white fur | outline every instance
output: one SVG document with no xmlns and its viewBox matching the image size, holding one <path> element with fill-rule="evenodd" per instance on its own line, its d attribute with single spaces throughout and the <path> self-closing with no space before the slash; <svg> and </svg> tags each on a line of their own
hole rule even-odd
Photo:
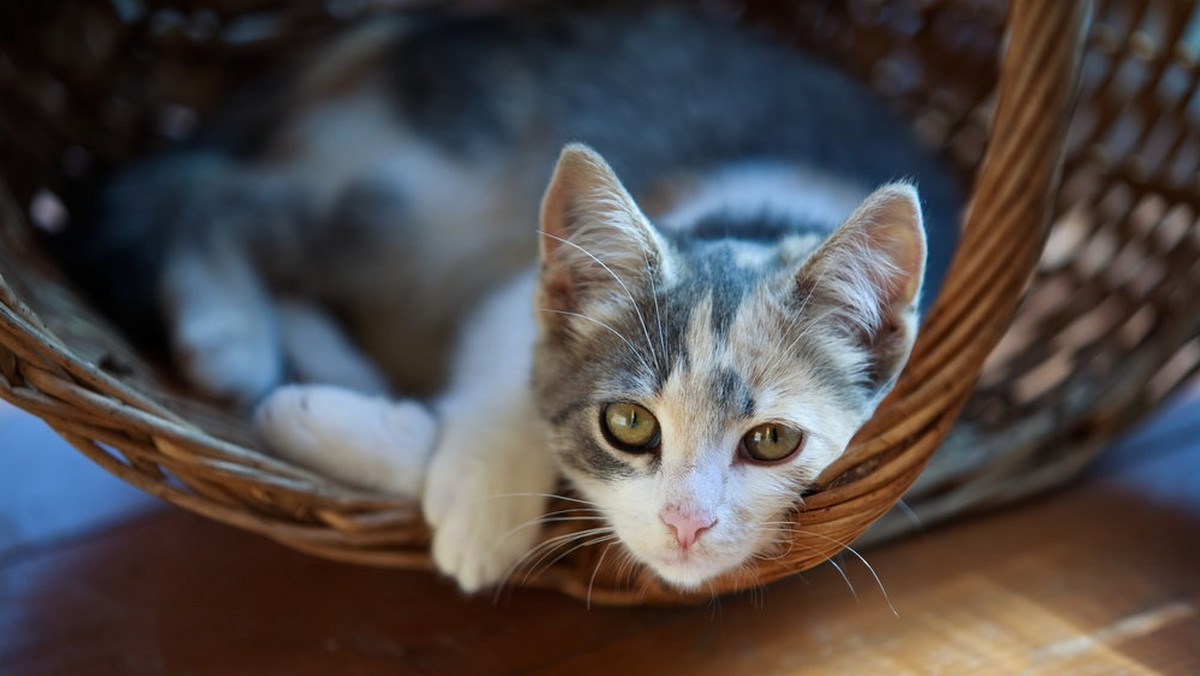
<svg viewBox="0 0 1200 676">
<path fill-rule="evenodd" d="M 426 519 L 434 528 L 433 557 L 439 569 L 453 576 L 464 590 L 473 591 L 499 581 L 530 549 L 542 534 L 538 522 L 556 482 L 555 461 L 546 446 L 543 424 L 535 409 L 529 382 L 536 331 L 532 313 L 533 277 L 526 274 L 493 298 L 470 321 L 457 357 L 450 388 L 435 406 L 441 423 L 441 436 L 430 469 L 423 504 Z"/>
<path fill-rule="evenodd" d="M 278 388 L 257 408 L 254 423 L 259 434 L 280 456 L 349 484 L 411 498 L 421 495 L 427 463 L 437 435 L 437 425 L 431 413 L 424 406 L 410 400 L 395 401 L 366 395 L 331 385 L 297 385 Z"/>
<path fill-rule="evenodd" d="M 525 274 L 484 305 L 467 324 L 448 392 L 434 404 L 437 422 L 423 407 L 411 401 L 391 402 L 328 386 L 291 386 L 278 389 L 260 407 L 255 421 L 260 434 L 280 455 L 348 483 L 422 499 L 425 518 L 434 529 L 433 555 L 439 569 L 453 576 L 464 590 L 473 591 L 501 580 L 540 537 L 539 520 L 556 479 L 554 460 L 545 445 L 545 431 L 534 407 L 528 382 L 536 330 L 532 312 L 533 277 Z"/>
<path fill-rule="evenodd" d="M 219 239 L 211 243 L 211 251 L 177 250 L 168 255 L 160 300 L 171 331 L 172 352 L 186 377 L 211 394 L 245 403 L 253 401 L 279 382 L 282 375 L 283 362 L 269 297 L 245 256 L 231 243 Z"/>
<path fill-rule="evenodd" d="M 369 392 L 386 391 L 376 370 L 419 389 L 432 387 L 441 374 L 441 352 L 451 328 L 484 291 L 483 284 L 507 277 L 528 263 L 536 247 L 536 201 L 540 186 L 519 184 L 505 158 L 467 162 L 440 152 L 401 124 L 379 83 L 366 82 L 344 97 L 301 107 L 282 127 L 264 157 L 251 166 L 222 174 L 212 210 L 198 199 L 186 218 L 209 218 L 212 243 L 182 245 L 165 266 L 163 305 L 183 372 L 193 384 L 214 395 L 251 403 L 282 381 L 288 357 L 302 379 L 338 383 Z M 346 319 L 363 352 L 373 355 L 380 369 L 370 368 L 334 327 L 307 310 L 278 317 L 272 295 L 282 290 L 293 296 L 320 298 Z M 339 210 L 364 186 L 397 202 L 361 205 L 359 211 L 373 214 L 368 223 L 347 223 Z M 343 242 L 338 252 L 305 249 L 306 242 Z M 296 219 L 295 200 L 304 200 L 304 217 Z M 250 262 L 262 260 L 262 270 Z"/>
<path fill-rule="evenodd" d="M 828 174 L 792 165 L 755 162 L 729 166 L 708 176 L 684 196 L 676 207 L 657 220 L 664 229 L 675 230 L 685 229 L 705 217 L 718 213 L 729 216 L 733 220 L 751 221 L 765 213 L 826 226 L 831 230 L 843 221 L 861 202 L 870 189 L 840 181 Z"/>
<path fill-rule="evenodd" d="M 364 394 L 381 395 L 388 393 L 387 379 L 355 344 L 333 317 L 313 303 L 297 298 L 278 299 L 275 307 L 284 353 L 296 377 L 299 381 L 341 386 Z"/>
<path fill-rule="evenodd" d="M 280 144 L 292 149 L 278 170 L 317 199 L 318 210 L 327 212 L 350 184 L 363 179 L 386 187 L 404 199 L 403 224 L 386 223 L 386 231 L 401 235 L 396 241 L 383 243 L 396 249 L 380 257 L 390 268 L 364 270 L 358 275 L 371 280 L 352 289 L 377 296 L 392 287 L 380 281 L 401 274 L 406 288 L 415 283 L 420 292 L 436 291 L 440 300 L 462 283 L 454 279 L 471 277 L 447 274 L 463 264 L 488 265 L 487 252 L 495 256 L 514 246 L 514 236 L 522 239 L 522 250 L 528 255 L 535 240 L 536 222 L 535 201 L 539 187 L 513 187 L 510 170 L 502 159 L 462 161 L 440 150 L 399 123 L 388 94 L 381 92 L 383 85 L 371 84 L 352 96 L 312 108 L 291 125 Z"/>
</svg>

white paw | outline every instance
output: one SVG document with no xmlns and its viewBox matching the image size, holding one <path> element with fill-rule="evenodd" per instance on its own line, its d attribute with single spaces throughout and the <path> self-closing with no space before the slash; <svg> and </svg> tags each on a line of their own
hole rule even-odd
<svg viewBox="0 0 1200 676">
<path fill-rule="evenodd" d="M 438 569 L 453 577 L 464 591 L 472 592 L 501 582 L 533 548 L 541 534 L 540 520 L 544 509 L 544 500 L 525 497 L 492 497 L 473 499 L 463 496 L 434 524 L 433 557 Z M 463 476 L 462 486 L 464 491 L 478 489 L 473 477 Z"/>
<path fill-rule="evenodd" d="M 268 321 L 262 318 L 248 318 L 233 312 L 204 312 L 181 318 L 174 336 L 174 353 L 180 368 L 191 383 L 212 395 L 246 404 L 255 401 L 280 382 L 283 375 L 282 355 L 275 334 Z"/>
<path fill-rule="evenodd" d="M 532 415 L 527 409 L 511 404 L 490 409 L 491 415 L 472 417 L 473 425 L 446 426 L 427 475 L 423 503 L 425 518 L 434 530 L 433 557 L 438 569 L 456 579 L 462 589 L 469 592 L 501 582 L 531 550 L 541 537 L 541 521 L 547 500 L 544 496 L 555 488 L 556 474 L 553 459 L 538 441 L 538 430 L 527 428 Z M 460 420 L 463 416 L 448 415 L 447 420 Z M 487 421 L 503 421 L 507 424 L 491 424 Z"/>
<path fill-rule="evenodd" d="M 435 418 L 423 405 L 410 400 L 393 401 L 327 385 L 295 385 L 281 387 L 270 394 L 257 409 L 254 421 L 259 434 L 279 456 L 348 484 L 412 498 L 419 497 L 426 468 L 438 431 Z"/>
</svg>

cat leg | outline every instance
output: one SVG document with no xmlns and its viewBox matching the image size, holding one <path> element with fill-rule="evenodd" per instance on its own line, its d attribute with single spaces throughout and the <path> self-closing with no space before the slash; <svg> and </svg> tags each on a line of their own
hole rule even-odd
<svg viewBox="0 0 1200 676">
<path fill-rule="evenodd" d="M 167 257 L 160 300 L 167 321 L 173 355 L 187 380 L 211 395 L 244 403 L 255 401 L 280 382 L 283 375 L 283 355 L 279 344 L 275 317 L 268 292 L 245 252 L 229 239 L 214 233 L 203 242 L 178 245 Z"/>
<path fill-rule="evenodd" d="M 386 395 L 389 389 L 387 378 L 357 346 L 334 317 L 314 303 L 297 298 L 282 298 L 277 301 L 276 307 L 283 349 L 291 375 L 300 382 L 335 385 L 371 395 Z"/>
<path fill-rule="evenodd" d="M 455 578 L 464 591 L 473 591 L 501 581 L 532 549 L 540 537 L 539 521 L 556 481 L 556 466 L 545 444 L 544 431 L 533 402 L 529 384 L 535 329 L 531 311 L 532 279 L 523 280 L 487 304 L 468 326 L 456 360 L 451 386 L 435 405 L 437 417 L 412 400 L 396 402 L 330 386 L 283 386 L 267 397 L 256 413 L 255 424 L 262 437 L 281 456 L 346 483 L 404 496 L 423 491 L 423 511 L 434 531 L 433 556 L 439 569 Z"/>
<path fill-rule="evenodd" d="M 332 385 L 287 385 L 274 390 L 257 409 L 253 420 L 259 435 L 278 456 L 350 485 L 415 499 L 420 495 L 427 462 L 437 435 L 437 423 L 427 408 L 412 400 L 395 401 L 382 397 L 367 395 Z"/>
<path fill-rule="evenodd" d="M 425 518 L 434 528 L 433 557 L 439 569 L 455 578 L 464 591 L 473 591 L 502 581 L 531 550 L 541 536 L 540 519 L 556 483 L 556 467 L 545 441 L 545 432 L 534 405 L 530 384 L 535 328 L 532 313 L 532 278 L 520 281 L 485 305 L 467 328 L 456 359 L 451 387 L 435 406 L 442 430 L 427 475 L 423 505 Z"/>
<path fill-rule="evenodd" d="M 269 268 L 294 269 L 298 255 L 296 243 L 312 212 L 311 200 L 300 186 L 273 171 L 245 168 L 230 161 L 188 187 L 171 222 L 170 244 L 165 259 L 159 303 L 167 322 L 173 354 L 188 381 L 211 394 L 246 404 L 254 402 L 283 380 L 284 360 L 272 298 L 266 280 L 270 277 Z"/>
</svg>

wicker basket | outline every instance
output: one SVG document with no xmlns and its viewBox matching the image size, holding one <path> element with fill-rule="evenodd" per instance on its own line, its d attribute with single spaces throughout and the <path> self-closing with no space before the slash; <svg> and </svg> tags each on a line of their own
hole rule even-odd
<svg viewBox="0 0 1200 676">
<path fill-rule="evenodd" d="M 905 501 L 928 523 L 974 506 L 1002 501 L 1057 484 L 1077 472 L 1106 440 L 1141 416 L 1197 369 L 1200 358 L 1200 276 L 1197 272 L 1200 144 L 1195 41 L 1188 48 L 1186 26 L 1200 20 L 1193 2 L 1132 0 L 1101 1 L 1086 32 L 1086 0 L 1013 0 L 1010 7 L 984 0 L 931 0 L 779 3 L 747 1 L 732 8 L 836 59 L 881 89 L 974 183 L 962 245 L 908 368 L 887 402 L 794 516 L 798 534 L 784 556 L 758 565 L 757 574 L 717 580 L 716 592 L 747 587 L 817 565 L 860 535 L 910 488 L 963 409 L 969 413 L 954 431 L 956 453 L 940 454 Z M 43 418 L 79 450 L 116 475 L 175 504 L 323 557 L 384 566 L 428 566 L 428 532 L 414 504 L 348 489 L 262 454 L 237 416 L 188 395 L 87 307 L 40 250 L 41 231 L 63 226 L 63 198 L 115 163 L 203 118 L 239 79 L 286 50 L 382 3 L 266 0 L 152 0 L 148 2 L 73 1 L 5 4 L 0 18 L 0 395 Z M 598 549 L 581 549 L 526 582 L 614 603 L 686 601 L 643 570 L 619 568 Z M 907 522 L 885 517 L 874 535 L 895 535 Z M 1009 324 L 1031 277 L 1034 284 L 1010 329 Z M 1077 82 L 1083 86 L 1078 112 L 1071 118 Z"/>
</svg>

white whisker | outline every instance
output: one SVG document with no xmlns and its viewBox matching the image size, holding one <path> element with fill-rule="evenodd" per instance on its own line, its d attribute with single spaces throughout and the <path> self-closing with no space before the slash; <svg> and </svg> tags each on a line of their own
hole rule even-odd
<svg viewBox="0 0 1200 676">
<path fill-rule="evenodd" d="M 613 542 L 617 542 L 617 535 L 610 533 L 595 536 L 590 539 L 584 539 L 556 556 L 548 561 L 545 561 L 545 557 L 549 555 L 553 550 L 544 554 L 540 560 L 532 565 L 530 570 L 523 579 L 523 583 L 547 570 L 559 561 L 582 548 L 590 546 Z M 560 543 L 560 546 L 565 546 L 569 543 Z"/>
<path fill-rule="evenodd" d="M 510 493 L 496 494 L 489 496 L 489 499 L 527 497 L 541 497 L 570 502 L 596 507 L 596 503 L 588 500 L 553 493 L 531 492 L 516 492 Z"/>
<path fill-rule="evenodd" d="M 917 513 L 902 499 L 897 501 L 896 506 L 899 510 L 905 514 L 908 519 L 918 531 L 923 532 L 925 531 L 925 527 Z"/>
<path fill-rule="evenodd" d="M 800 534 L 808 536 L 817 537 L 838 545 L 858 559 L 869 572 L 880 590 L 890 610 L 895 616 L 899 617 L 899 613 L 892 602 L 889 595 L 876 570 L 855 548 L 846 543 L 820 533 L 800 528 L 792 528 L 790 529 L 777 529 L 781 532 L 786 532 L 790 534 Z M 772 524 L 784 524 L 789 522 L 768 522 Z M 831 556 L 828 561 L 836 566 Z M 839 573 L 840 571 L 845 579 L 845 573 L 838 567 Z"/>
<path fill-rule="evenodd" d="M 826 560 L 837 572 L 846 584 L 853 598 L 856 602 L 860 601 L 857 591 L 844 570 L 833 557 L 831 557 Z"/>
<path fill-rule="evenodd" d="M 615 540 L 605 546 L 597 562 L 594 567 L 593 573 L 590 577 L 586 596 L 585 605 L 586 609 L 591 610 L 591 598 L 594 585 L 597 574 L 603 563 L 607 554 L 613 545 L 618 544 Z"/>
<path fill-rule="evenodd" d="M 651 289 L 651 295 L 654 302 L 654 313 L 658 332 L 659 344 L 662 357 L 664 363 L 659 364 L 660 370 L 669 367 L 669 353 L 665 338 L 665 334 L 655 278 L 657 277 L 657 270 L 652 268 L 650 264 L 647 252 L 643 248 L 643 260 L 648 272 L 648 276 Z"/>
<path fill-rule="evenodd" d="M 535 555 L 539 557 L 529 565 L 529 572 L 525 575 L 525 580 L 529 579 L 533 571 L 539 570 L 542 563 L 558 549 L 569 546 L 578 541 L 585 541 L 589 538 L 597 536 L 613 537 L 612 528 L 604 526 L 573 532 L 547 539 L 531 549 L 522 557 L 521 561 L 527 561 Z M 563 553 L 551 561 L 546 567 L 548 567 L 567 554 Z"/>
<path fill-rule="evenodd" d="M 500 541 L 497 548 L 518 532 L 527 528 L 543 526 L 550 523 L 592 521 L 605 521 L 604 516 L 588 515 L 568 515 L 578 510 L 560 510 L 555 512 L 551 512 L 525 521 L 506 532 Z"/>
<path fill-rule="evenodd" d="M 601 543 L 608 539 L 615 539 L 615 535 L 611 534 L 611 528 L 601 527 L 566 534 L 547 539 L 525 552 L 507 568 L 493 596 L 494 602 L 511 579 L 520 568 L 526 568 L 526 572 L 520 581 L 523 585 L 562 558 L 582 546 Z M 541 563 L 557 549 L 583 539 L 583 543 L 553 559 L 543 567 Z M 528 563 L 536 554 L 538 558 L 534 563 Z M 591 541 L 586 539 L 597 535 L 601 536 Z"/>
<path fill-rule="evenodd" d="M 599 320 L 584 314 L 567 311 L 539 307 L 538 310 L 540 311 L 574 317 L 590 321 L 604 328 L 622 340 L 630 350 L 639 360 L 648 371 L 653 371 L 649 364 L 644 358 L 631 341 L 615 329 L 607 324 Z"/>
<path fill-rule="evenodd" d="M 539 231 L 542 235 L 573 247 L 590 258 L 609 273 L 627 295 L 641 325 L 647 345 L 656 364 L 660 362 L 650 336 L 644 317 L 633 295 L 622 279 L 604 262 L 585 248 L 574 242 L 543 231 Z"/>
</svg>

